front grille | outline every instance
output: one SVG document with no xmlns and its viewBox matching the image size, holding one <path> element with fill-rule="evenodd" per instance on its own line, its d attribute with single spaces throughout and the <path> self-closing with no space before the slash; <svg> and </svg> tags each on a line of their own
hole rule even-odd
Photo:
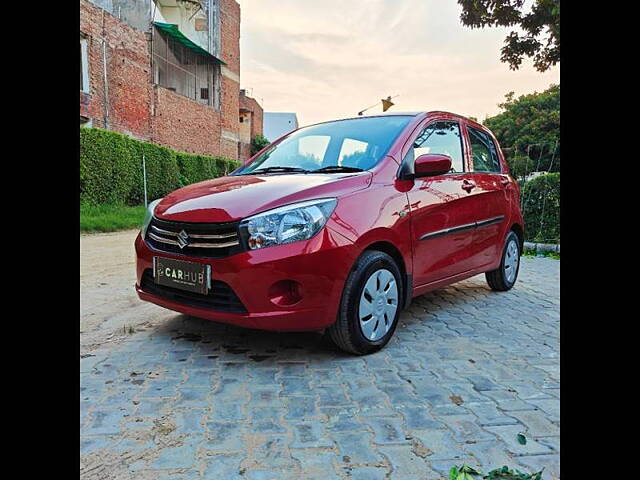
<svg viewBox="0 0 640 480">
<path fill-rule="evenodd" d="M 224 282 L 220 281 L 212 280 L 210 289 L 207 295 L 182 290 L 171 287 L 156 284 L 153 277 L 152 269 L 146 269 L 143 274 L 141 282 L 141 289 L 145 292 L 178 303 L 199 308 L 204 308 L 216 311 L 231 313 L 247 313 L 246 308 L 230 286 Z"/>
<path fill-rule="evenodd" d="M 217 258 L 223 258 L 242 251 L 238 235 L 238 222 L 224 223 L 198 223 L 174 222 L 153 218 L 148 228 L 145 240 L 154 249 L 166 252 L 186 255 L 194 257 Z M 186 242 L 181 241 L 186 238 Z"/>
</svg>

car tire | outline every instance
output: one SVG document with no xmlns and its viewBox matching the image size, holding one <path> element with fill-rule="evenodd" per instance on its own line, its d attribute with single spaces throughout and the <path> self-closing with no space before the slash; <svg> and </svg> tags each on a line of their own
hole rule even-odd
<svg viewBox="0 0 640 480">
<path fill-rule="evenodd" d="M 514 231 L 510 231 L 506 238 L 502 254 L 500 265 L 498 269 L 485 273 L 486 279 L 489 286 L 492 290 L 499 291 L 506 291 L 511 289 L 516 282 L 519 270 L 520 262 L 520 242 L 518 237 Z"/>
<path fill-rule="evenodd" d="M 378 351 L 388 343 L 396 328 L 404 296 L 401 273 L 393 258 L 383 252 L 370 250 L 364 252 L 356 262 L 345 284 L 336 322 L 327 329 L 327 337 L 338 347 L 347 352 L 359 355 L 365 355 Z"/>
</svg>

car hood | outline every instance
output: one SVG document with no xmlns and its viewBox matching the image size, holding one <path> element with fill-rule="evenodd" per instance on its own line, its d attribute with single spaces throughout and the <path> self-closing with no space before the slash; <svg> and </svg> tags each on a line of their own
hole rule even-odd
<svg viewBox="0 0 640 480">
<path fill-rule="evenodd" d="M 163 198 L 156 207 L 154 215 L 165 220 L 191 222 L 227 222 L 234 221 L 274 208 L 296 202 L 318 198 L 337 197 L 365 188 L 370 184 L 372 175 L 369 171 L 344 174 L 291 174 L 227 176 L 190 185 L 175 191 Z"/>
</svg>

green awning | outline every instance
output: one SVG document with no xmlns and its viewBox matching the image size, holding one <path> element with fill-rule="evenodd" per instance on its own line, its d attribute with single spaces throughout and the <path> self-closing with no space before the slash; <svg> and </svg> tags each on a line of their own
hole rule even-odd
<svg viewBox="0 0 640 480">
<path fill-rule="evenodd" d="M 172 37 L 181 44 L 187 48 L 191 49 L 193 51 L 210 59 L 215 63 L 226 65 L 227 64 L 210 53 L 189 39 L 179 30 L 177 25 L 173 24 L 158 22 L 153 22 L 153 25 L 163 32 Z"/>
</svg>

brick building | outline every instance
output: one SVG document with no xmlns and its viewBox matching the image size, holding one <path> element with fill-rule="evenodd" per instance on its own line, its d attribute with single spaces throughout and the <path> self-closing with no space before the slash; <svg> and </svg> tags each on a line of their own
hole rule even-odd
<svg viewBox="0 0 640 480">
<path fill-rule="evenodd" d="M 252 139 L 258 134 L 263 135 L 263 110 L 256 100 L 246 95 L 246 91 L 243 89 L 240 90 L 239 104 L 240 116 L 239 115 L 240 127 L 239 133 L 240 139 L 241 151 L 240 155 L 242 159 L 250 157 L 250 144 Z"/>
<path fill-rule="evenodd" d="M 164 145 L 180 151 L 224 156 L 242 160 L 248 157 L 250 139 L 262 130 L 262 109 L 254 99 L 240 94 L 240 60 L 239 56 L 240 8 L 236 0 L 80 0 L 80 123 L 121 132 L 136 138 Z M 241 133 L 247 113 L 250 117 L 250 136 Z"/>
</svg>

